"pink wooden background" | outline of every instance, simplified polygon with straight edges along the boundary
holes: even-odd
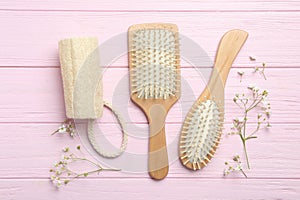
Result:
[[[63,199],[143,199],[300,199],[300,93],[298,89],[300,85],[300,1],[292,0],[238,0],[204,1],[166,0],[145,1],[87,0],[46,0],[42,1],[32,0],[0,0],[0,45],[0,57],[0,200]],[[64,37],[83,35],[96,35],[101,43],[118,34],[125,32],[130,25],[145,22],[168,22],[177,24],[181,33],[198,43],[207,53],[209,57],[213,60],[218,43],[223,33],[230,29],[239,28],[248,31],[250,36],[235,62],[226,87],[226,112],[225,127],[229,129],[231,119],[236,116],[238,111],[232,103],[231,99],[235,93],[242,90],[248,82],[256,83],[270,91],[270,100],[272,107],[272,130],[259,133],[259,138],[255,141],[250,141],[248,148],[252,167],[247,180],[238,174],[224,178],[221,173],[224,168],[224,161],[228,160],[236,153],[242,154],[242,148],[238,136],[223,137],[222,143],[210,165],[203,170],[195,173],[187,170],[177,161],[171,163],[169,175],[165,180],[158,182],[151,180],[146,173],[108,172],[71,182],[68,186],[56,190],[49,181],[49,169],[55,160],[60,159],[60,149],[66,146],[75,146],[80,143],[78,136],[74,141],[68,137],[49,136],[51,132],[56,129],[64,118],[64,105],[58,57],[57,42]],[[127,74],[126,56],[117,60],[104,74],[105,98],[110,100],[118,81]],[[168,142],[178,137],[182,120],[179,106],[174,106],[167,119],[166,129]],[[195,76],[194,69],[186,63],[182,70],[183,77],[187,80],[197,96],[204,87],[203,80]],[[99,124],[108,136],[118,138],[115,120],[106,111],[104,116]],[[267,63],[266,74],[269,81],[265,81],[257,75],[251,75],[254,64],[249,62],[248,55],[255,55],[258,61]],[[129,102],[128,108],[132,121],[146,127],[146,119],[139,109]],[[147,143],[130,136],[127,151],[147,152]],[[236,72],[241,69],[247,72],[246,83],[240,84]],[[209,63],[201,68],[211,67]],[[124,48],[126,41],[119,46]],[[125,91],[122,95],[127,98]]]

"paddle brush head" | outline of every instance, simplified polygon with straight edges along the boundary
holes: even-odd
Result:
[[[179,69],[179,55],[178,32],[177,26],[172,24],[142,24],[129,27],[129,59],[130,71],[131,95],[139,99],[167,99],[173,97],[179,97],[180,84]]]

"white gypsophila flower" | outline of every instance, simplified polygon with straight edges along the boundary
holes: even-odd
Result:
[[[55,161],[53,164],[54,167],[58,167],[59,163]]]
[[[267,116],[268,117],[270,117],[271,113],[271,112],[268,108],[267,110],[266,108],[265,113]]]
[[[227,169],[225,169],[224,172],[224,176],[225,176],[229,175],[230,171]]]
[[[254,91],[252,92],[258,92],[260,89],[256,86],[255,87],[254,86],[252,90]]]
[[[66,147],[61,150],[64,152],[69,152],[70,148],[69,150],[69,147]]]
[[[265,110],[269,108],[270,107],[270,103],[265,100],[267,99],[263,99],[261,102],[261,107]]]
[[[74,128],[71,128],[70,130],[70,134],[69,132],[70,136],[74,137],[75,136],[75,132]]]
[[[67,128],[64,124],[60,126],[58,130],[59,133],[66,133],[67,129]]]
[[[61,171],[57,169],[58,170],[54,173],[59,176],[60,175],[63,173]]]
[[[243,76],[245,72],[241,70],[237,72],[239,74],[237,75]]]
[[[259,120],[262,116],[262,114],[260,112],[257,117]]]
[[[262,94],[264,97],[268,96],[269,92],[268,90],[264,89],[262,93]]]
[[[254,72],[256,72],[260,71],[259,67],[254,67]]]
[[[235,170],[238,171],[243,170],[242,166],[240,164],[236,166]]]
[[[245,119],[242,117],[238,117],[237,119],[239,123],[243,123]]]
[[[58,187],[62,186],[62,184],[61,180],[57,180],[55,183],[56,186]]]
[[[54,181],[56,178],[57,177],[53,175],[50,177],[51,181]]]
[[[252,84],[249,84],[247,87],[248,89],[253,90],[254,87],[256,87]]]

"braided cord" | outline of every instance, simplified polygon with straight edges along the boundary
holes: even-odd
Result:
[[[125,124],[123,120],[120,116],[120,115],[117,111],[113,109],[111,104],[105,101],[103,101],[103,105],[109,109],[110,109],[117,119],[122,131],[122,142],[120,147],[117,152],[112,153],[110,152],[106,152],[103,150],[101,148],[96,140],[94,133],[94,127],[93,129],[95,119],[89,119],[88,122],[88,136],[89,140],[93,147],[96,152],[100,155],[107,158],[114,158],[120,156],[125,150],[127,146],[128,136],[125,130]]]

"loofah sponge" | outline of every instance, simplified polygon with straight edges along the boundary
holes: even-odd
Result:
[[[66,114],[68,118],[85,119],[95,119],[102,116],[103,108],[103,96],[101,68],[99,61],[98,43],[97,38],[91,37],[82,37],[78,38],[73,38],[61,40],[59,43],[59,50],[61,67],[61,71],[63,82],[65,104],[66,110]]]
[[[59,43],[59,51],[61,67],[61,71],[63,82],[64,93],[66,112],[67,118],[82,119],[88,119],[88,137],[94,150],[102,156],[109,158],[113,158],[119,156],[125,151],[127,144],[127,134],[124,129],[125,126],[123,121],[117,112],[112,107],[109,103],[103,101],[102,76],[101,66],[99,60],[98,43],[97,38],[91,37],[81,37],[77,38],[72,38],[61,40]],[[115,152],[105,152],[99,145],[94,134],[94,124],[97,118],[102,116],[104,106],[110,109],[116,117],[121,126],[123,139],[120,148]]]

